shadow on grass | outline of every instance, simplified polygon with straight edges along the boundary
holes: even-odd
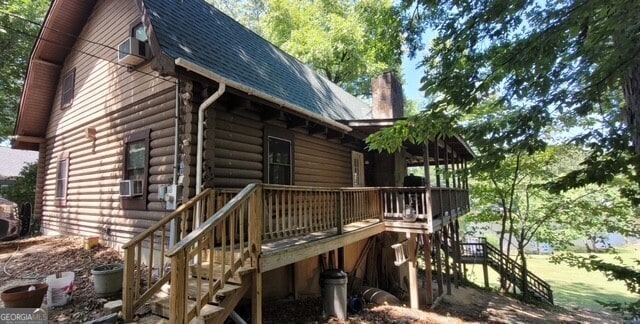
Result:
[[[596,289],[588,283],[560,283],[553,280],[547,281],[551,284],[554,295],[554,299],[556,303],[573,307],[585,307],[601,309],[605,309],[605,307],[599,304],[597,301],[606,302],[632,302],[636,300],[632,297],[622,296],[619,294],[606,292]],[[580,305],[575,302],[580,300]]]

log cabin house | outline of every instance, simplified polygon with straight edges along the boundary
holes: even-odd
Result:
[[[252,299],[252,322],[261,322],[262,298],[319,295],[319,275],[324,267],[338,267],[348,272],[353,282],[409,292],[411,308],[419,306],[419,279],[424,279],[426,303],[433,302],[432,278],[438,283],[437,294],[441,294],[448,274],[456,277],[459,264],[449,264],[449,246],[459,242],[457,219],[469,209],[468,184],[463,172],[473,153],[460,137],[429,139],[426,145],[407,144],[402,152],[387,154],[367,151],[364,138],[402,117],[402,92],[396,79],[388,72],[374,81],[373,109],[202,0],[53,0],[31,54],[12,147],[39,151],[35,213],[46,235],[65,234],[100,237],[103,243],[125,250],[123,313],[127,320],[145,303],[154,303],[154,310],[181,324],[196,318],[209,322],[222,322],[243,296]],[[420,248],[436,272],[426,271],[425,278],[418,278],[416,256]],[[423,166],[426,178],[407,176],[407,166]],[[393,281],[373,268],[396,268]],[[379,248],[370,248],[383,235]]]

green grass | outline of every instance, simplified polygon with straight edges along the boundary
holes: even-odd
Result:
[[[552,288],[556,305],[566,307],[579,307],[600,310],[606,309],[595,301],[599,300],[605,302],[631,302],[638,300],[640,296],[634,295],[627,291],[623,281],[608,281],[604,274],[600,272],[589,272],[585,270],[571,267],[565,264],[553,264],[548,261],[549,256],[535,255],[529,255],[528,260],[529,270],[550,284]],[[640,258],[640,246],[629,246],[619,250],[619,256],[624,260],[624,264],[631,265],[631,260]],[[469,279],[481,286],[483,285],[482,265],[468,265]],[[489,280],[492,287],[498,287],[499,283],[498,274],[489,269]],[[610,254],[598,254],[601,258],[617,264],[619,262]],[[577,254],[587,256],[587,253]]]

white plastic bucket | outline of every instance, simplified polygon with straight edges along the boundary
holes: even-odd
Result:
[[[62,272],[60,278],[56,278],[56,274],[50,275],[46,278],[46,283],[48,284],[47,299],[47,304],[49,307],[54,306],[63,306],[70,302],[72,298],[72,294],[74,286],[73,284],[75,276],[74,272]]]

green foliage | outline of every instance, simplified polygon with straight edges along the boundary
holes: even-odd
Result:
[[[588,146],[591,152],[579,169],[551,185],[555,192],[592,183],[602,184],[621,174],[634,180],[635,184],[623,191],[640,203],[640,117],[640,57],[640,25],[635,13],[640,10],[640,2],[631,0],[611,1],[543,1],[407,0],[403,2],[405,10],[405,29],[412,53],[424,47],[420,37],[425,29],[432,29],[437,33],[423,61],[424,70],[423,87],[428,97],[435,99],[432,105],[453,107],[461,121],[469,114],[479,117],[482,111],[489,109],[492,114],[480,119],[466,135],[481,155],[489,154],[493,161],[485,160],[488,167],[505,156],[500,150],[516,152],[543,150],[549,141],[545,131],[552,127],[557,133],[570,127],[581,127],[586,131],[574,135],[575,144]],[[485,150],[486,144],[497,141],[500,149]]]
[[[404,101],[404,116],[412,116],[416,115],[420,112],[421,108],[420,106],[419,108],[420,101],[415,99],[409,99],[405,98]]]
[[[39,29],[37,25],[16,17],[15,15],[34,21],[41,22],[48,7],[49,1],[45,0],[0,0],[0,57],[3,57],[0,61],[0,141],[12,134],[18,109],[21,92],[30,52],[35,40],[28,35],[36,35]]]
[[[378,1],[372,0],[355,1],[340,0],[336,1],[316,0],[269,0],[268,11],[262,16],[261,29],[267,39],[293,56],[306,63],[349,92],[355,95],[369,95],[371,90],[371,79],[385,71],[398,71],[401,65],[402,29],[399,10],[393,4],[391,0]]]
[[[585,153],[581,149],[570,146],[551,146],[531,154],[526,152],[508,153],[492,166],[480,164],[474,165],[474,178],[471,184],[474,213],[468,217],[466,221],[479,222],[497,222],[501,224],[499,246],[506,247],[508,254],[512,243],[516,248],[521,262],[526,266],[524,250],[531,241],[549,243],[557,249],[567,248],[578,238],[592,238],[604,233],[616,232],[629,236],[640,236],[640,226],[635,220],[635,212],[629,201],[619,197],[616,185],[625,186],[625,180],[612,181],[605,185],[590,185],[562,192],[548,192],[544,186],[548,181],[575,169],[574,161],[582,159]],[[508,284],[503,280],[502,285]]]
[[[562,253],[552,257],[551,261],[555,263],[566,263],[572,266],[591,271],[596,271],[603,272],[609,281],[618,280],[624,282],[628,291],[640,296],[640,271],[638,267],[640,264],[640,260],[635,260],[636,266],[607,262],[595,255],[591,255],[587,257],[580,256],[572,253]],[[637,301],[630,303],[608,302],[599,302],[604,306],[624,314],[630,319],[640,317],[640,297]]]
[[[384,128],[376,133],[370,135],[366,140],[369,150],[374,150],[380,152],[386,151],[392,153],[398,151],[403,147],[405,142],[409,142],[415,144],[423,144],[428,140],[442,136],[451,136],[460,133],[461,129],[455,122],[454,117],[445,109],[440,110],[422,111],[415,115],[409,116],[404,120],[397,121],[393,126]]]
[[[20,206],[24,203],[29,203],[33,204],[35,201],[35,192],[37,172],[37,163],[29,163],[23,167],[17,178],[15,183],[6,188],[3,192],[6,198],[16,203]]]

